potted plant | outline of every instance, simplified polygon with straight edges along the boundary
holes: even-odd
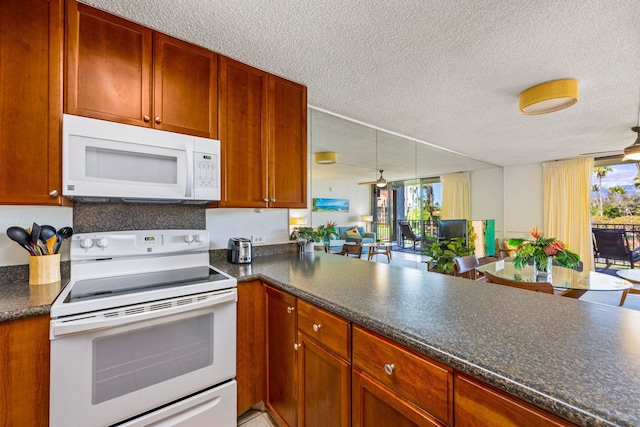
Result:
[[[534,241],[519,239],[509,239],[508,244],[511,246],[517,246],[516,255],[513,259],[513,264],[515,268],[520,269],[529,264],[533,264],[535,273],[549,274],[552,260],[563,266],[570,268],[574,268],[579,264],[580,258],[577,254],[569,250],[564,243],[556,239],[555,237],[547,238],[540,232],[537,226],[530,231]]]
[[[428,263],[429,271],[438,272],[444,274],[452,275],[454,270],[454,264],[453,259],[460,256],[472,255],[474,252],[473,248],[466,246],[464,238],[455,238],[448,240],[436,241],[425,247],[422,254],[429,256],[431,259]]]

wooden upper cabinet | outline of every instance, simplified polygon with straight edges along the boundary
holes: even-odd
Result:
[[[217,138],[217,54],[201,47],[154,32],[154,113],[153,117],[154,127],[159,129],[210,138]]]
[[[142,26],[82,4],[74,0],[68,0],[66,12],[66,62],[65,113],[136,125],[151,127],[152,30]]]
[[[219,126],[222,151],[222,181],[223,195],[220,207],[289,208],[306,208],[307,189],[307,88],[220,55],[219,70]]]
[[[62,101],[63,0],[1,0],[0,5],[0,204],[47,205],[70,205],[69,201],[61,197],[61,125]]]
[[[217,138],[217,54],[201,47],[175,39],[124,19],[71,0],[67,2],[67,45],[65,113],[211,138]]]
[[[269,188],[270,206],[278,208],[305,208],[307,204],[307,93],[306,87],[275,76],[269,76],[269,156],[270,160],[269,175]]]
[[[267,207],[268,190],[267,185],[268,162],[267,129],[267,73],[226,57],[220,55],[219,68],[219,125],[222,159],[221,171],[223,192],[220,207]]]

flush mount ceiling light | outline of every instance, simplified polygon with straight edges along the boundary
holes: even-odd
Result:
[[[382,188],[386,186],[387,182],[382,176],[383,170],[380,170],[380,177],[376,182],[376,186]]]
[[[525,90],[519,96],[519,110],[522,115],[533,115],[549,113],[563,109],[573,105],[578,102],[578,84],[577,80],[571,79],[563,79],[542,83]]]
[[[640,160],[640,126],[636,126],[631,128],[632,131],[638,133],[637,139],[633,144],[629,146],[624,149],[624,156],[623,160],[632,160],[636,161]]]
[[[315,162],[319,164],[332,164],[336,163],[337,159],[337,153],[333,152],[317,152],[319,153],[315,153]]]

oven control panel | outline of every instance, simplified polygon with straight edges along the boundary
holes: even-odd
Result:
[[[80,233],[72,236],[70,246],[71,260],[116,258],[157,254],[200,252],[209,250],[209,236],[207,230],[132,230],[130,231]]]

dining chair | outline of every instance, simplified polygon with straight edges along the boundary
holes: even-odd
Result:
[[[334,254],[347,256],[351,255],[355,255],[357,258],[361,258],[363,248],[362,244],[344,244],[341,251]]]
[[[478,280],[480,277],[475,268],[479,266],[480,264],[477,257],[474,255],[470,255],[466,256],[462,256],[453,258],[454,266],[453,265],[454,272],[454,276],[459,277],[465,278],[473,280]]]
[[[555,295],[554,289],[551,283],[547,282],[522,282],[499,277],[495,276],[488,272],[483,272],[486,279],[486,282],[491,283],[508,286],[516,288],[528,290],[550,294]],[[561,296],[561,293],[557,294]]]

